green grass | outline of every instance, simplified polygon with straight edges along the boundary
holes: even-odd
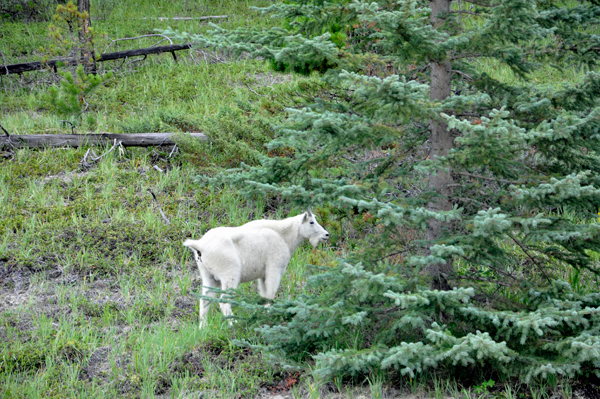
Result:
[[[272,73],[264,62],[250,60],[228,63],[226,68],[220,64],[208,64],[190,59],[181,59],[177,63],[163,54],[148,60],[146,66],[135,72],[106,79],[101,87],[88,97],[89,110],[77,128],[77,132],[154,132],[199,131],[204,120],[224,107],[232,107],[241,102],[268,104],[267,100],[250,91],[242,82],[251,80],[250,88],[260,95],[276,97],[284,90],[290,93],[307,79],[291,75],[281,78],[287,81],[274,88],[256,83],[254,76],[261,76]],[[0,96],[3,113],[2,124],[11,134],[69,133],[71,128],[60,120],[50,102],[45,85],[33,89],[25,88],[9,90]]]
[[[197,173],[210,175],[221,168],[256,162],[256,154],[266,154],[263,144],[272,137],[271,125],[283,121],[282,108],[300,104],[323,88],[317,78],[273,73],[263,61],[242,60],[208,64],[200,54],[180,51],[176,63],[170,54],[150,55],[146,61],[125,66],[87,98],[90,107],[76,125],[76,132],[176,132],[205,131],[211,138],[211,143],[197,143],[178,137],[180,150],[170,157],[171,148],[117,149],[89,168],[80,164],[88,148],[70,149],[19,150],[0,159],[0,398],[67,397],[187,397],[195,393],[217,398],[252,397],[294,374],[269,363],[264,355],[234,346],[231,341],[253,336],[241,323],[231,329],[213,305],[206,328],[199,330],[197,296],[201,282],[190,252],[181,243],[218,225],[238,225],[263,216],[282,218],[302,210],[279,207],[275,212],[266,200],[246,201],[230,188],[194,184]],[[248,10],[248,6],[270,5],[270,1],[180,2],[113,2],[108,0],[92,2],[93,25],[113,39],[148,34],[168,25],[192,32],[207,30],[208,23],[196,21],[160,22],[146,17],[198,16],[227,14],[229,19],[217,22],[223,27],[266,26],[277,22]],[[0,79],[0,122],[11,134],[70,133],[49,100],[50,73],[43,71]],[[347,228],[327,209],[316,209],[333,238],[329,248],[301,247],[290,263],[277,296],[291,299],[305,292],[307,264],[329,266],[361,233]],[[39,60],[47,40],[47,23],[4,23],[0,24],[0,50],[8,63]],[[323,383],[302,372],[291,389],[294,397],[317,398],[340,392],[346,397],[385,397],[390,382],[382,375],[366,381]],[[429,376],[393,382],[406,397],[422,396],[480,398],[491,396],[447,381],[430,382]],[[498,382],[493,392],[499,397],[532,397],[546,392],[547,387],[521,388],[518,393]],[[110,51],[150,46],[157,38],[114,43]],[[153,190],[171,224],[164,222],[148,190]],[[242,293],[256,292],[254,283],[241,286]],[[565,399],[571,388],[561,383]],[[106,63],[104,70],[118,66]],[[107,147],[94,149],[100,155]]]

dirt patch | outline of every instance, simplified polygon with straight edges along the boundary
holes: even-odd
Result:
[[[222,369],[233,370],[237,365],[237,363],[247,361],[255,355],[249,348],[232,352],[229,351],[227,343],[219,341],[209,341],[203,343],[191,351],[184,354],[173,363],[170,368],[174,371],[182,372],[189,371],[192,375],[197,375],[201,377],[204,370],[203,362],[208,362]]]
[[[274,394],[285,394],[299,382],[300,377],[300,373],[297,372],[293,373],[287,373],[276,375],[275,380],[263,386],[265,393],[270,392]]]
[[[83,178],[88,173],[86,172],[62,172],[55,175],[52,175],[44,177],[42,181],[45,182],[49,182],[53,180],[59,180],[63,183],[68,184],[72,182],[75,178]]]
[[[589,378],[585,381],[579,381],[573,385],[573,397],[583,399],[600,399],[600,378],[596,377],[595,375],[591,374]]]
[[[5,338],[9,328],[16,329],[23,334],[33,330],[35,319],[42,315],[51,320],[53,326],[57,325],[61,317],[69,315],[72,311],[71,305],[72,299],[60,299],[59,295],[76,295],[75,300],[80,311],[88,318],[100,317],[107,306],[119,312],[126,305],[122,295],[115,290],[116,279],[97,279],[91,283],[88,276],[73,272],[66,272],[61,268],[56,266],[48,270],[33,271],[26,267],[19,267],[4,261],[0,266],[0,312],[6,321],[5,325],[0,325],[0,339]],[[64,353],[67,358],[72,358],[71,353]]]
[[[205,353],[198,350],[193,350],[195,351],[188,352],[184,354],[179,358],[172,362],[169,367],[170,371],[176,374],[183,375],[187,372],[191,376],[196,376],[202,378],[205,370],[203,365],[203,361],[206,357]]]
[[[32,273],[29,269],[16,267],[13,263],[6,261],[0,261],[0,295],[6,291],[12,291],[17,292],[27,290],[29,286]],[[0,302],[0,311],[4,305]]]
[[[27,302],[29,298],[35,296],[36,303],[47,300],[53,290],[50,286],[61,285],[73,285],[81,281],[82,275],[73,272],[65,273],[63,269],[59,267],[55,267],[45,270],[32,269],[28,267],[18,265],[10,261],[6,262],[0,261],[0,311],[6,311],[19,306]],[[41,287],[36,287],[32,286],[32,281],[38,281],[42,282]],[[45,288],[43,282],[48,282]],[[46,265],[39,264],[42,268]]]
[[[343,387],[341,393],[335,385],[330,382],[318,388],[314,388],[318,393],[318,397],[322,399],[370,399],[374,397],[379,397],[368,387]],[[295,389],[289,389],[284,391],[274,392],[269,388],[263,387],[254,399],[299,399],[297,398],[307,399],[315,397],[315,392],[311,393],[305,386],[299,386]],[[414,395],[402,390],[387,387],[383,387],[379,394],[382,399],[433,399],[431,395],[423,394]],[[454,399],[450,396],[446,396],[442,399]]]
[[[174,308],[170,317],[178,319],[184,316],[197,315],[197,306],[198,300],[190,296],[183,296],[177,298],[174,303],[175,308]]]
[[[105,346],[96,349],[90,356],[87,365],[81,369],[79,376],[80,379],[85,379],[90,381],[95,378],[99,378],[101,379],[107,376],[109,371],[111,370],[110,357],[113,349],[109,346]],[[122,359],[116,359],[115,363],[118,367],[123,366]]]

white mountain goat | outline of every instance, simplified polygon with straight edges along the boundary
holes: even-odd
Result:
[[[258,280],[258,289],[261,296],[268,299],[274,298],[282,277],[294,252],[306,239],[314,246],[329,239],[329,234],[316,220],[310,209],[305,213],[282,220],[255,220],[238,227],[219,227],[210,230],[198,240],[187,240],[182,244],[192,249],[200,271],[203,285],[202,295],[215,297],[216,293],[210,290],[209,286],[224,290],[238,287],[242,283]],[[209,301],[200,299],[200,329],[206,319]],[[226,316],[232,315],[231,304],[220,303],[221,311]]]

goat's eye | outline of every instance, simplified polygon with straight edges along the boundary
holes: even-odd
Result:
[[[310,221],[310,224],[314,224],[314,221]]]

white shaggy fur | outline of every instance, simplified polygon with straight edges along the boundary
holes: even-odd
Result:
[[[258,289],[261,296],[268,299],[274,298],[282,277],[295,250],[307,239],[315,248],[320,242],[329,240],[329,233],[318,224],[313,213],[309,210],[302,214],[282,220],[256,220],[237,227],[220,227],[209,230],[200,240],[187,240],[182,244],[192,249],[202,277],[202,296],[216,296],[208,287],[215,287],[224,290],[238,287],[240,283],[258,280]],[[209,301],[200,299],[200,329],[206,318]],[[221,311],[226,316],[232,315],[231,306],[221,302]]]

